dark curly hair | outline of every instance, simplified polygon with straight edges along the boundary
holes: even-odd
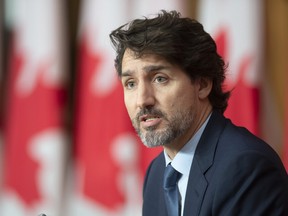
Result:
[[[227,107],[230,92],[224,92],[222,87],[225,77],[225,71],[226,67],[224,61],[218,54],[216,48],[216,44],[210,35],[204,31],[203,26],[196,20],[188,18],[182,18],[179,12],[173,11],[168,12],[163,9],[155,18],[149,18],[137,19],[118,28],[111,32],[110,37],[112,43],[116,50],[115,67],[119,76],[121,77],[122,71],[122,59],[126,49],[130,49],[135,53],[136,57],[140,57],[145,54],[155,54],[163,57],[169,62],[173,64],[178,65],[182,70],[188,74],[192,81],[199,78],[204,77],[212,80],[213,86],[208,98],[214,109],[218,110],[223,113]]]

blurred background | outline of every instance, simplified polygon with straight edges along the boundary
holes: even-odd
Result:
[[[274,148],[288,168],[288,0],[189,0],[52,0],[0,0],[0,216],[34,216],[44,213],[50,216],[96,216],[133,216],[141,215],[142,184],[146,168],[152,159],[161,152],[162,148],[146,149],[140,142],[134,132],[124,106],[121,86],[117,79],[114,64],[115,54],[109,39],[109,33],[119,26],[135,18],[146,16],[152,16],[162,9],[180,11],[182,15],[197,19],[216,41],[218,51],[223,57],[228,65],[225,88],[234,89],[225,115],[238,125],[247,127],[250,131],[265,140]]]

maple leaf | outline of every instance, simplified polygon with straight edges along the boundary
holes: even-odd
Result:
[[[100,73],[101,64],[104,64],[104,60],[105,56],[93,51],[86,37],[83,37],[80,44],[78,78],[76,109],[75,135],[76,149],[76,155],[78,162],[84,168],[84,176],[81,177],[83,184],[82,192],[86,196],[95,201],[110,209],[116,209],[127,201],[120,184],[119,179],[124,168],[118,162],[113,153],[113,147],[115,140],[125,134],[130,134],[138,145],[135,147],[138,151],[142,151],[142,145],[135,133],[125,107],[122,87],[119,81],[110,83],[113,89],[107,93],[103,94],[100,92],[94,93],[90,84],[97,73]],[[140,169],[147,166],[147,158],[151,159],[145,153],[146,159],[142,160],[138,158],[134,165],[143,175],[145,171]],[[151,150],[150,151],[150,157],[155,156]],[[111,65],[114,63],[111,60]],[[106,74],[111,76],[111,73]]]
[[[42,198],[39,190],[36,176],[41,168],[39,163],[32,158],[29,154],[30,142],[37,134],[49,128],[58,128],[63,126],[62,117],[61,115],[65,101],[65,93],[63,88],[57,87],[45,86],[43,79],[43,75],[48,68],[50,64],[43,64],[38,67],[38,74],[36,86],[31,94],[23,95],[16,91],[16,80],[25,64],[25,56],[13,53],[11,64],[11,72],[8,101],[6,122],[5,127],[5,144],[6,150],[5,154],[6,158],[5,165],[6,172],[5,179],[5,186],[16,192],[27,206],[31,206],[36,202],[41,201]]]
[[[102,61],[101,56],[93,53],[89,48],[88,40],[84,40],[80,47],[80,62],[77,93],[77,100],[76,115],[75,130],[76,156],[85,169],[83,190],[84,194],[94,200],[99,202],[104,205],[110,207],[116,207],[119,203],[123,203],[124,199],[117,186],[116,182],[118,170],[117,164],[113,163],[113,160],[110,156],[110,146],[113,138],[119,134],[126,131],[128,124],[124,123],[127,116],[123,115],[123,103],[121,93],[118,88],[106,97],[101,97],[100,95],[96,95],[92,92],[89,84]]]

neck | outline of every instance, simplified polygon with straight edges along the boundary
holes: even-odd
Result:
[[[184,135],[177,138],[171,143],[164,145],[164,147],[165,151],[171,160],[173,160],[176,155],[186,144],[196,133],[204,123],[212,111],[212,107],[210,106],[203,110],[203,111],[194,122],[193,126],[189,129],[188,133],[184,134]]]

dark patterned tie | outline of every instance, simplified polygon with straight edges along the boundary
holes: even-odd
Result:
[[[164,186],[163,184],[164,190],[164,194],[168,216],[179,216],[180,214],[180,205],[179,201],[180,201],[179,197],[179,193],[177,183],[180,177],[181,177],[181,173],[180,173],[174,169],[169,163],[165,170],[164,175]]]

